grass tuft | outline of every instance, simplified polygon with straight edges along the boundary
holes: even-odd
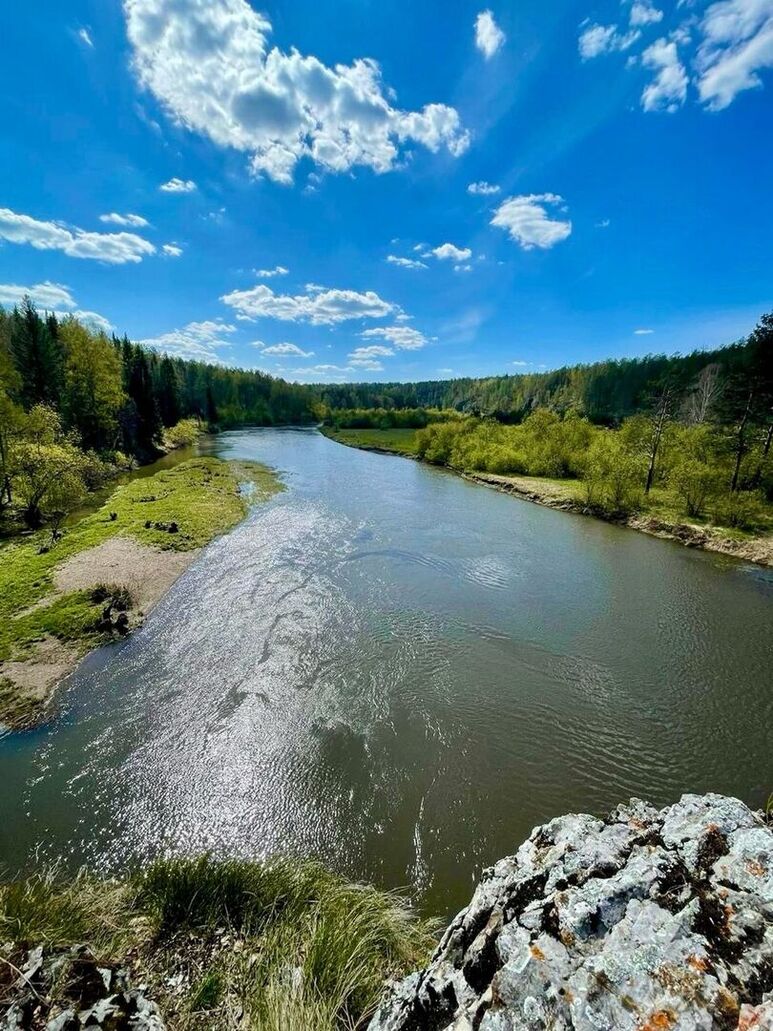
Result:
[[[425,963],[435,942],[435,925],[417,918],[402,897],[345,881],[316,862],[281,860],[266,862],[218,861],[205,857],[161,860],[135,876],[120,882],[102,882],[84,873],[67,883],[50,872],[0,885],[0,941],[61,946],[88,944],[96,954],[132,966],[135,978],[146,982],[172,1027],[229,1029],[238,1025],[261,1031],[351,1031],[366,1026],[387,981]]]

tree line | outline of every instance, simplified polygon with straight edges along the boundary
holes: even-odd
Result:
[[[587,504],[611,513],[624,513],[650,506],[654,495],[658,504],[675,504],[689,517],[709,516],[723,525],[753,529],[767,521],[769,510],[764,503],[773,501],[773,314],[764,316],[743,346],[734,349],[731,363],[708,362],[689,380],[683,367],[672,364],[659,379],[650,383],[637,412],[622,420],[616,429],[600,426],[572,408],[563,413],[550,407],[538,407],[517,425],[472,416],[464,421],[430,425],[417,433],[419,457],[453,467],[509,475],[581,479]]]
[[[467,378],[409,383],[367,383],[326,385],[319,388],[321,402],[331,410],[382,408],[387,410],[426,408],[451,409],[482,418],[494,418],[503,423],[519,423],[536,409],[547,408],[562,415],[575,412],[595,424],[614,426],[650,404],[653,383],[672,382],[685,392],[707,366],[716,366],[720,380],[743,375],[748,366],[749,338],[727,347],[673,356],[653,355],[632,359],[613,360],[562,367],[553,371],[517,374],[475,379]]]
[[[625,441],[644,418],[653,431],[638,448],[648,453],[644,487],[647,494],[657,482],[678,427],[691,431],[680,444],[697,474],[729,464],[729,494],[765,490],[773,435],[772,315],[765,315],[749,338],[727,348],[672,357],[657,356],[566,367],[550,373],[406,384],[299,385],[253,370],[221,367],[162,354],[129,340],[94,331],[75,318],[39,312],[28,298],[10,312],[0,308],[0,514],[19,510],[30,527],[65,509],[65,500],[95,487],[114,468],[155,457],[172,428],[189,419],[214,429],[246,425],[280,425],[326,421],[338,427],[423,427],[452,465],[456,460],[454,448],[471,448],[479,467],[502,472],[560,468],[528,457],[525,446],[546,412],[553,436],[578,427],[623,426]],[[177,429],[177,439],[186,439],[188,428]],[[444,434],[458,435],[446,448]],[[438,421],[457,420],[444,429]],[[575,468],[569,458],[562,468]]]
[[[152,459],[162,448],[165,434],[183,420],[194,419],[213,428],[249,424],[262,425],[310,422],[312,418],[309,389],[255,371],[224,368],[162,354],[138,344],[94,331],[72,316],[61,319],[50,313],[41,314],[28,298],[10,312],[0,308],[0,515],[18,507],[27,525],[35,526],[72,506],[83,492],[96,486],[116,467]]]

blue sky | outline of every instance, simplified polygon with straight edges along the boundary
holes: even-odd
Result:
[[[579,361],[714,346],[742,336],[773,303],[771,244],[773,237],[773,0],[624,0],[470,3],[285,0],[252,5],[239,0],[38,0],[6,14],[0,82],[0,302],[9,305],[26,290],[45,309],[84,312],[96,324],[182,355],[261,369],[301,381],[398,380],[527,371]]]

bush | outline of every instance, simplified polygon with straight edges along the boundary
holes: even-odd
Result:
[[[762,523],[764,511],[760,496],[757,492],[749,491],[739,491],[726,493],[717,498],[713,506],[712,515],[714,522],[720,525],[751,531],[756,529]]]
[[[164,443],[167,448],[174,449],[191,446],[195,443],[201,432],[200,424],[194,419],[184,419],[164,431]]]

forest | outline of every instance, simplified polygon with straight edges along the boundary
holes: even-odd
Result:
[[[40,314],[28,299],[8,313],[0,307],[0,517],[14,517],[33,529],[46,521],[57,525],[87,492],[103,484],[115,470],[153,459],[167,447],[187,441],[192,423],[214,430],[244,425],[281,425],[323,422],[336,428],[418,429],[420,455],[431,461],[490,472],[581,478],[606,508],[633,508],[640,489],[645,494],[664,483],[683,497],[688,514],[697,515],[709,504],[728,509],[723,522],[749,522],[757,498],[771,498],[771,446],[773,439],[773,314],[765,315],[747,339],[723,349],[574,366],[538,374],[406,384],[299,385],[253,370],[215,366],[162,354],[127,339],[95,332],[74,318]]]
[[[188,419],[215,429],[247,424],[302,423],[312,420],[308,389],[255,371],[229,369],[163,355],[130,341],[95,332],[71,316],[61,321],[53,314],[40,314],[28,299],[8,313],[0,307],[0,515],[16,514],[32,529],[46,520],[55,524],[80,503],[84,493],[101,485],[114,471],[155,458],[167,445],[186,442]]]
[[[717,366],[721,378],[742,376],[748,364],[749,338],[724,348],[697,351],[685,356],[651,356],[561,367],[553,371],[497,376],[479,379],[463,378],[412,383],[367,383],[327,385],[319,388],[322,402],[332,411],[343,409],[451,409],[484,418],[494,418],[501,422],[519,423],[534,409],[548,408],[560,414],[576,412],[596,424],[613,426],[650,404],[653,385],[667,381],[687,389],[707,366]]]

